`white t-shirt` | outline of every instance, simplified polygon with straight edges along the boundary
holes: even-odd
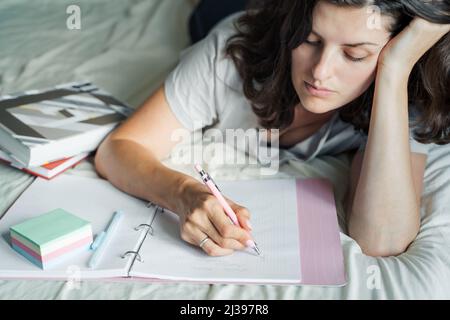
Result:
[[[206,38],[183,51],[178,65],[165,80],[165,92],[168,103],[177,118],[183,126],[191,131],[212,127],[223,131],[229,129],[257,130],[263,128],[259,125],[257,116],[253,112],[250,104],[243,92],[242,81],[231,58],[225,56],[226,41],[237,32],[233,24],[243,12],[232,15],[220,22],[209,34]],[[297,158],[308,160],[320,155],[334,155],[353,149],[364,149],[367,139],[367,135],[360,131],[355,129],[353,125],[341,120],[337,111],[332,118],[310,137],[287,149],[282,150],[282,156],[286,158]],[[411,152],[427,153],[429,145],[422,144],[410,138]]]

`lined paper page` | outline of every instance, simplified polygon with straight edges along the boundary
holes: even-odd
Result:
[[[153,236],[147,236],[139,252],[144,259],[143,263],[135,262],[130,275],[138,277],[150,277],[174,280],[206,281],[217,282],[238,282],[299,283],[301,279],[299,242],[296,197],[296,183],[294,179],[281,179],[277,180],[257,180],[253,181],[245,180],[237,182],[223,181],[217,183],[224,195],[239,204],[248,208],[252,215],[251,220],[253,230],[252,235],[263,253],[263,257],[257,256],[252,250],[242,251],[236,251],[232,255],[223,257],[209,257],[199,247],[191,245],[183,241],[180,237],[178,217],[170,212],[158,213],[153,223]]]

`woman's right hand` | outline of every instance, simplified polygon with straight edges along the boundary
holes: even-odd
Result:
[[[180,201],[177,212],[180,218],[180,233],[183,240],[195,246],[199,246],[206,237],[210,238],[202,245],[202,249],[210,256],[222,256],[231,254],[236,250],[242,250],[246,248],[249,240],[253,240],[250,234],[251,228],[249,223],[250,213],[246,208],[241,206],[226,198],[228,202],[238,218],[239,223],[241,227],[234,225],[231,220],[226,214],[220,203],[204,184],[192,178],[184,182],[181,188],[181,192]]]

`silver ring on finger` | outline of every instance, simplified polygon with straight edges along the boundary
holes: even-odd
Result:
[[[202,248],[208,240],[209,240],[211,239],[207,236],[199,243],[199,247]]]

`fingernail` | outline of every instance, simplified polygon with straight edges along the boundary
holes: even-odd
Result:
[[[253,229],[251,224],[250,223],[248,219],[246,223],[248,227],[251,231]]]
[[[252,240],[247,240],[246,242],[246,246],[250,248],[254,248],[255,246],[255,242]]]

